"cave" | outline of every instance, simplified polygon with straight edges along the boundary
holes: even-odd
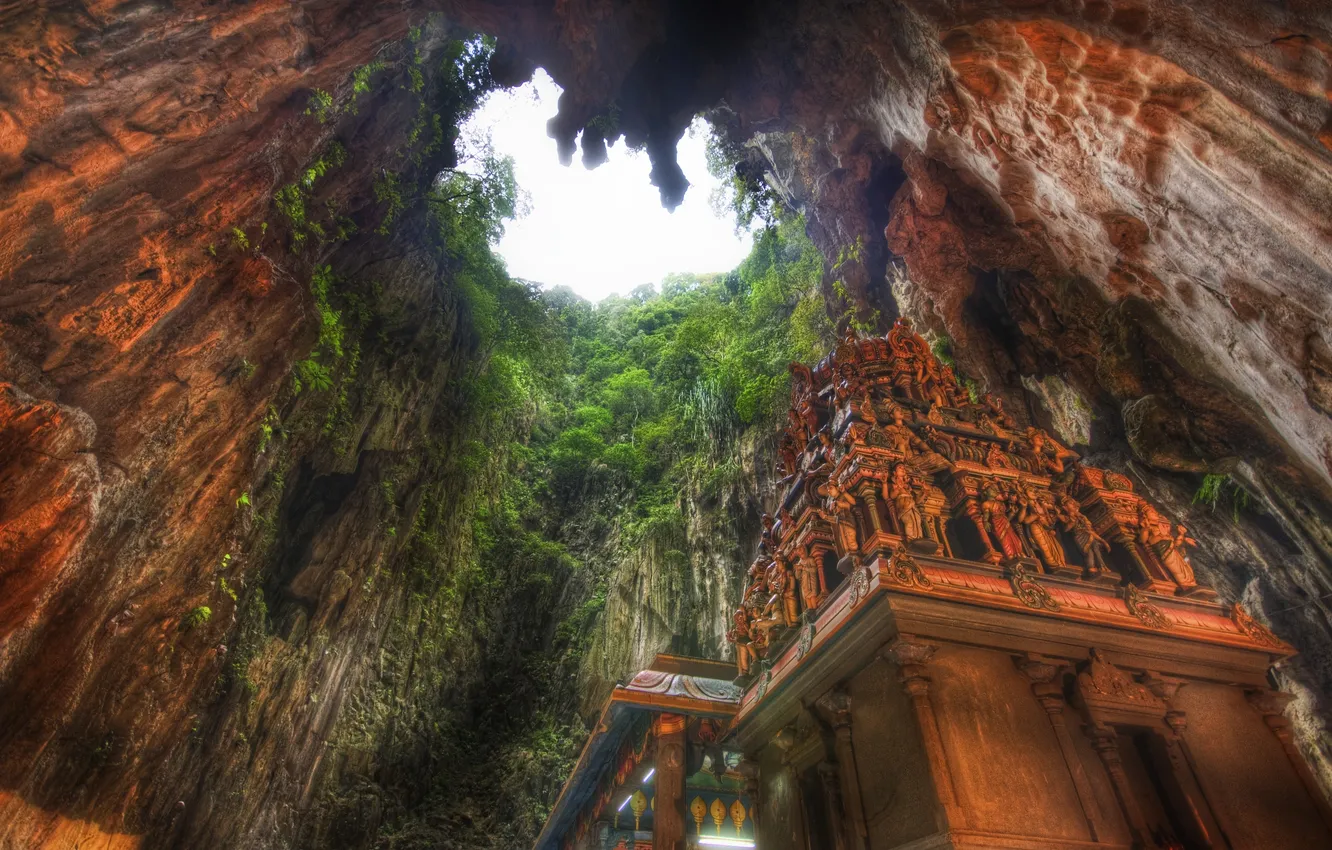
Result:
[[[1256,706],[1324,811],[1332,780],[1332,13],[1324,1],[1223,3],[1212,0],[821,0],[358,3],[347,0],[77,4],[43,0],[0,10],[0,785],[0,847],[508,847],[536,842],[614,699],[647,672],[721,680],[738,652],[728,637],[758,547],[779,542],[828,488],[789,484],[867,416],[830,386],[801,409],[790,392],[844,346],[910,328],[957,383],[940,410],[966,463],[995,435],[1040,432],[1069,459],[1159,509],[1161,530],[1182,524],[1204,601],[1291,650],[1249,687],[1281,695]],[[522,85],[540,68],[564,91],[547,127],[550,159],[596,168],[616,143],[644,151],[662,206],[676,209],[691,192],[676,147],[700,115],[709,124],[741,217],[756,222],[755,253],[733,273],[627,302],[618,325],[580,300],[510,276],[491,248],[515,202],[512,186],[460,167],[459,127],[489,93]],[[964,508],[933,496],[915,549],[885,503],[892,482],[848,494],[869,508],[811,543],[808,569],[836,599],[858,591],[841,533],[888,541],[925,567],[945,556],[984,566],[990,545]],[[1159,729],[1124,720],[1110,730],[1158,833],[1206,847],[1216,824],[1188,820],[1194,788]],[[1028,525],[992,579],[1025,575],[1055,587],[1088,567],[1069,528],[1053,536],[1055,566]],[[1161,597],[1161,581],[1142,572],[1152,549],[1129,534],[1107,542],[1105,598]],[[904,379],[869,402],[885,430],[897,406],[933,454],[931,402]],[[690,726],[689,775],[742,764],[732,742]],[[1070,696],[1105,663],[1089,651],[1056,674]],[[812,841],[848,841],[835,817],[809,810]],[[809,761],[791,781],[812,800],[830,780]],[[622,721],[625,736],[656,734],[641,718]],[[836,723],[837,710],[809,709],[808,723]],[[1130,691],[1158,682],[1136,667]]]

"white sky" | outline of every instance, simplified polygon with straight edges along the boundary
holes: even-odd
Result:
[[[519,88],[494,93],[473,116],[464,132],[490,132],[496,154],[513,156],[518,184],[530,195],[530,214],[509,224],[497,250],[505,260],[511,275],[551,286],[566,285],[594,303],[612,293],[625,294],[643,283],[657,283],[669,272],[720,273],[734,268],[749,252],[751,236],[735,234],[733,220],[716,217],[708,199],[716,183],[706,170],[703,132],[688,133],[679,144],[679,163],[691,185],[681,206],[669,214],[661,205],[658,189],[650,184],[647,153],[631,153],[621,141],[609,150],[609,161],[592,171],[582,167],[580,150],[568,168],[559,165],[554,140],[546,136],[546,121],[555,115],[561,90],[543,70],[538,70],[533,81]]]

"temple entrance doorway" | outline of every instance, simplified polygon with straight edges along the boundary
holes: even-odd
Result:
[[[1207,831],[1199,820],[1199,814],[1171,763],[1168,745],[1163,735],[1149,728],[1128,726],[1116,728],[1120,755],[1128,782],[1143,816],[1147,834],[1159,850],[1210,850],[1219,844],[1208,838]]]

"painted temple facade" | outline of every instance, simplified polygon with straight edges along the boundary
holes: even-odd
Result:
[[[881,338],[847,337],[815,368],[793,365],[793,403],[779,449],[785,475],[777,518],[768,517],[730,632],[739,675],[732,684],[714,663],[664,657],[615,693],[538,843],[538,850],[735,847],[789,850],[1148,848],[1155,850],[1332,848],[1332,811],[1292,741],[1283,711],[1290,698],[1270,688],[1267,671],[1294,651],[1236,606],[1224,606],[1194,576],[1189,532],[1136,492],[1126,476],[1091,466],[1040,428],[1020,428],[995,397],[974,398],[905,321]]]

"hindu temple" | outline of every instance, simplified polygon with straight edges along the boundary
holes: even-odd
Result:
[[[812,367],[794,363],[789,423],[779,438],[783,489],[750,568],[736,579],[742,601],[728,635],[736,667],[666,655],[614,691],[534,850],[679,850],[710,847],[817,850],[1112,848],[1166,850],[1332,847],[1332,812],[1292,741],[1283,710],[1290,697],[1269,686],[1269,669],[1295,652],[1237,605],[1224,606],[1193,574],[1190,531],[1139,494],[1128,476],[1089,465],[1040,427],[1019,428],[997,398],[975,395],[903,319],[884,337],[863,338],[850,330],[831,355]]]

